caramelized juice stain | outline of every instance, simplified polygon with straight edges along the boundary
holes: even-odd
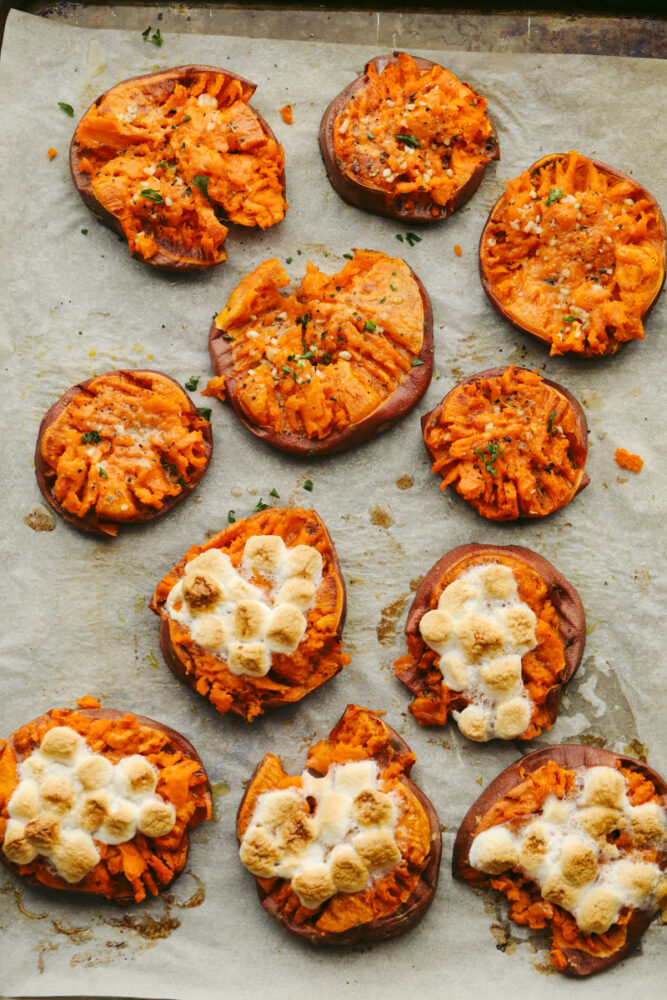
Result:
[[[107,918],[105,921],[109,926],[124,930],[130,930],[135,932],[143,939],[152,942],[167,938],[181,925],[181,921],[169,914],[169,906],[166,913],[161,919],[155,919],[149,914],[145,914],[139,917],[133,917],[127,914],[119,918]]]
[[[42,507],[36,507],[24,517],[24,523],[33,530],[37,532],[56,530],[56,519]]]
[[[203,881],[195,874],[188,869],[187,874],[193,878],[197,884],[197,887],[192,895],[186,900],[182,902],[173,902],[174,907],[182,909],[193,908],[201,906],[205,899],[205,887]]]
[[[388,528],[395,523],[389,507],[385,504],[377,504],[369,509],[371,523],[386,528]]]
[[[623,753],[636,758],[646,764],[648,760],[648,749],[639,739],[635,737],[623,748]]]
[[[399,490],[405,490],[410,489],[414,485],[414,481],[413,476],[408,474],[404,474],[396,480],[396,485]]]
[[[380,621],[376,629],[378,641],[385,646],[391,646],[396,636],[398,622],[409,600],[409,594],[403,594],[384,608],[381,613]]]
[[[21,914],[31,919],[35,919],[40,920],[45,918],[49,915],[46,912],[38,914],[33,913],[27,910],[23,903],[22,890],[16,888],[13,890],[17,908]]]

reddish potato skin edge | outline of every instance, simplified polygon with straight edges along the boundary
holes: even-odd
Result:
[[[495,294],[484,267],[482,259],[482,249],[487,236],[487,231],[504,197],[504,193],[494,205],[486,221],[480,238],[478,252],[478,264],[481,283],[488,298],[497,311],[514,327],[551,346],[552,340],[538,331],[524,326],[510,316],[505,307]],[[641,191],[654,207],[664,234],[667,228],[662,210],[653,196],[632,177],[615,168],[594,159],[589,158],[598,171],[629,182]],[[591,351],[574,352],[570,351],[564,352],[566,356],[572,356],[587,359],[603,357],[613,354],[627,342],[619,342],[611,341],[611,349],[602,354]],[[527,169],[529,173],[567,155],[563,153],[548,154],[534,163]],[[642,319],[646,319],[658,300],[665,283],[665,265],[663,261],[663,273],[660,287],[642,315]]]
[[[148,607],[160,616],[159,641],[162,654],[166,664],[179,681],[196,691],[197,679],[193,669],[190,673],[177,651],[171,636],[170,619],[162,613],[152,597]],[[319,517],[315,515],[325,533],[332,559],[333,573],[342,591],[341,611],[337,628],[337,638],[341,639],[346,617],[347,605],[346,586],[333,541],[326,527]],[[262,704],[265,709],[296,703],[285,701],[276,695],[275,697],[263,699]],[[228,710],[232,713],[247,721],[242,705],[234,701]],[[316,685],[302,696],[305,697],[322,685]],[[205,701],[210,700],[203,694]]]
[[[197,752],[190,742],[178,732],[163,724],[134,712],[111,709],[77,709],[70,710],[74,713],[93,719],[120,719],[131,714],[141,725],[146,726],[166,735],[172,744],[187,757],[198,762],[205,777],[208,795],[210,800],[210,784],[203,764]],[[27,883],[47,893],[59,894],[65,892],[81,899],[94,897],[106,901],[109,897],[79,889],[65,885],[60,888],[44,885],[32,874],[20,875],[20,865],[10,861],[0,849],[0,859],[7,869]],[[112,897],[110,902],[119,905],[137,904],[132,894],[126,896]],[[166,884],[159,883],[159,891],[167,889],[184,869],[189,851],[189,843],[182,866],[174,874],[170,882]],[[53,709],[24,725],[31,725],[50,720]],[[198,824],[189,823],[185,830],[185,835]],[[13,735],[7,739],[7,743],[13,746]]]
[[[361,421],[334,432],[323,439],[315,439],[275,431],[257,425],[246,416],[236,396],[236,378],[233,374],[234,370],[233,349],[230,341],[223,339],[223,331],[217,327],[215,317],[209,330],[209,352],[213,369],[217,376],[226,376],[226,401],[232,408],[243,425],[256,437],[277,449],[300,457],[307,458],[341,452],[377,436],[390,428],[414,407],[426,392],[432,377],[434,357],[432,308],[428,294],[423,284],[411,267],[411,275],[418,287],[424,311],[423,342],[418,357],[423,363],[410,369],[410,373],[391,395],[376,410]]]
[[[94,381],[112,372],[106,372],[77,384],[66,391],[57,402],[52,405],[43,417],[39,429],[34,458],[36,479],[40,490],[50,507],[66,522],[82,531],[110,538],[109,534],[99,527],[99,518],[94,510],[90,511],[85,518],[81,518],[64,509],[51,490],[48,480],[54,480],[55,476],[49,465],[45,461],[41,452],[41,444],[45,433],[72,400],[82,392],[86,392],[89,385]],[[108,521],[118,524],[120,529],[124,525],[143,523],[154,519],[168,512],[195,489],[207,471],[211,459],[213,446],[211,422],[202,420],[201,428],[206,446],[207,456],[206,464],[178,495],[167,499],[159,510],[149,509],[141,512],[135,517],[126,521]],[[145,373],[160,376],[177,386],[184,396],[192,413],[197,413],[197,408],[183,387],[174,379],[164,373],[145,369],[128,370],[120,369],[113,372],[132,378]]]
[[[108,93],[117,86],[135,82],[148,81],[157,89],[166,87],[173,82],[177,82],[195,73],[205,73],[222,74],[231,79],[237,80],[250,91],[249,98],[254,94],[257,85],[228,70],[207,65],[190,64],[126,79],[101,94],[89,107],[82,118],[94,107],[99,104]],[[74,184],[86,205],[103,224],[126,240],[125,234],[120,221],[99,202],[92,189],[91,176],[79,170],[81,147],[76,138],[79,122],[70,143],[69,160],[70,170]],[[209,261],[196,256],[187,257],[165,244],[149,259],[134,251],[133,257],[143,263],[162,270],[184,273],[207,270],[224,261]],[[264,118],[253,108],[254,113],[266,135],[277,142],[276,136]],[[283,170],[281,184],[285,195],[285,175]],[[196,252],[193,247],[190,252]]]
[[[558,682],[547,696],[546,706],[551,724],[555,723],[558,714],[563,688],[573,677],[582,659],[586,638],[585,610],[577,591],[555,567],[540,555],[525,547],[509,545],[505,546],[472,543],[460,546],[447,553],[428,572],[418,589],[408,614],[405,629],[406,637],[413,636],[419,638],[419,624],[424,614],[429,610],[432,592],[444,575],[467,557],[487,554],[492,558],[496,554],[509,556],[529,566],[539,574],[548,587],[548,596],[558,613],[559,621],[559,634],[564,650],[565,666],[559,675]],[[418,673],[400,679],[415,696],[421,692],[421,681]]]
[[[615,767],[617,759],[627,768],[640,773],[654,784],[663,808],[667,808],[667,782],[649,766],[629,756],[593,746],[562,744],[536,750],[517,761],[505,770],[486,788],[466,814],[459,829],[453,849],[452,873],[455,878],[462,878],[462,873],[469,864],[469,853],[479,819],[501,798],[521,781],[521,769],[531,773],[552,759],[563,768],[572,769],[580,766],[591,767],[601,765]],[[622,958],[631,950],[655,917],[655,911],[634,910],[627,926],[626,944],[611,956],[594,956],[573,948],[562,949],[568,963],[563,972],[580,977],[602,971]]]
[[[588,451],[587,439],[588,433],[587,419],[581,403],[571,392],[558,383],[540,376],[545,383],[553,388],[568,401],[572,409],[575,420],[575,425],[579,436],[580,444]],[[421,417],[422,433],[426,428],[435,417],[451,394],[464,385],[480,380],[501,376],[509,366],[491,368],[472,375],[459,381],[436,407]],[[590,479],[583,467],[577,487],[572,493],[569,502],[590,483]],[[431,461],[435,462],[435,456],[424,440],[425,447]],[[529,515],[520,514],[515,520],[536,520]],[[517,372],[530,370],[514,366]],[[557,513],[556,509],[550,513]]]
[[[329,104],[322,118],[319,131],[319,142],[321,155],[329,181],[341,198],[352,205],[373,213],[411,223],[423,223],[436,222],[444,219],[468,201],[480,185],[486,164],[478,166],[466,183],[459,188],[448,205],[439,205],[430,199],[419,202],[414,197],[395,195],[348,176],[335,157],[333,131],[336,118],[354,95],[368,83],[368,69],[372,64],[379,74],[388,64],[397,62],[399,51],[393,53],[375,57],[365,65],[364,74],[350,84]],[[487,110],[485,115],[493,130],[487,142],[487,151],[492,161],[500,158],[500,150],[495,126]],[[419,69],[428,69],[438,64],[420,57],[412,57]],[[407,209],[405,202],[413,200],[413,209]],[[432,209],[437,210],[436,215],[432,214]]]
[[[334,947],[377,942],[397,936],[414,927],[424,916],[432,901],[437,887],[442,849],[442,840],[439,819],[433,805],[425,794],[408,776],[414,765],[410,764],[398,780],[418,799],[428,818],[431,838],[431,847],[427,862],[413,893],[393,914],[341,932],[320,933],[315,928],[307,928],[291,920],[281,913],[272,898],[256,879],[257,894],[262,906],[292,935],[313,945]],[[383,722],[395,754],[411,753],[409,746],[392,727]],[[237,813],[237,832],[239,817],[254,780],[262,765],[262,760],[255,769],[248,783]],[[377,717],[375,713],[365,709],[369,715]],[[334,735],[336,728],[330,733],[329,740]]]

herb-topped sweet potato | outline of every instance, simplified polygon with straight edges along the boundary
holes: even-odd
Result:
[[[625,755],[590,746],[560,745],[538,750],[516,762],[491,783],[467,813],[458,832],[453,853],[453,874],[474,886],[498,890],[510,900],[509,917],[519,925],[547,930],[552,937],[551,962],[561,971],[580,977],[600,971],[624,957],[647,929],[658,909],[667,910],[667,782],[648,766]]]
[[[437,885],[441,852],[440,824],[432,804],[409,777],[416,758],[404,741],[376,713],[350,704],[326,741],[321,741],[309,750],[305,771],[299,776],[286,775],[279,757],[268,753],[253,773],[238,811],[237,824],[241,861],[255,877],[262,906],[295,936],[314,944],[344,945],[383,940],[407,931],[420,921],[431,902]]]
[[[193,545],[184,557],[157,586],[149,607],[161,617],[160,642],[165,661],[175,675],[210,701],[221,714],[230,711],[251,721],[267,708],[294,703],[335,676],[350,659],[342,650],[341,635],[346,611],[345,586],[332,541],[322,521],[313,510],[268,508],[246,519],[235,522],[201,546]]]
[[[482,742],[494,738],[527,740],[552,727],[558,714],[562,690],[580,664],[585,643],[585,612],[577,591],[547,560],[524,547],[469,544],[451,550],[431,568],[418,589],[408,615],[405,631],[409,653],[395,662],[395,674],[415,697],[409,709],[421,725],[444,725],[452,715],[465,737]]]
[[[376,251],[357,250],[342,270],[330,277],[309,263],[300,288],[287,296],[281,292],[290,282],[277,258],[265,262],[243,279],[211,326],[209,344],[215,376],[204,393],[228,401],[245,426],[256,436],[277,448],[299,455],[327,454],[349,448],[389,428],[418,402],[431,380],[433,362],[432,317],[429,299],[419,279],[404,261]]]
[[[486,163],[500,157],[495,128],[488,113],[486,100],[447,70],[433,62],[401,52],[376,57],[366,64],[364,74],[341,92],[328,107],[322,119],[319,136],[321,154],[331,184],[343,199],[370,212],[411,222],[430,222],[443,219],[466,202],[480,185]]]
[[[442,477],[442,490],[451,485],[481,516],[494,520],[543,517],[565,506],[590,481],[584,470],[587,453],[587,422],[582,406],[569,391],[533,371],[511,367],[490,369],[465,378],[450,391],[439,406],[422,417],[423,436],[427,451],[433,463],[432,470]]]
[[[192,745],[174,730],[142,716],[109,709],[54,709],[28,723],[0,745],[0,858],[8,868],[35,886],[103,896],[123,905],[155,895],[181,873],[187,861],[190,831],[211,815],[211,795],[204,767]]]
[[[494,306],[513,324],[550,345],[552,354],[572,353],[584,358],[612,354],[625,342],[645,336],[642,321],[658,297],[665,278],[665,221],[657,202],[637,181],[613,168],[573,152],[545,156],[509,184],[489,215],[480,242],[480,270],[483,287]]]
[[[212,451],[211,427],[179,384],[163,373],[147,370],[116,370],[97,376],[70,388],[46,413],[40,426],[35,455],[35,468],[38,485],[49,505],[68,522],[83,531],[116,536],[119,524],[143,522],[162,515],[187,496],[201,480],[209,464]]]
[[[282,220],[286,207],[284,196],[284,153],[266,122],[248,103],[256,85],[228,71],[204,65],[186,65],[123,81],[99,97],[84,115],[74,134],[70,151],[70,165],[74,182],[87,206],[108,226],[126,238],[132,255],[153,266],[178,271],[204,270],[226,259],[224,243],[228,231],[221,219],[235,225],[266,228]]]

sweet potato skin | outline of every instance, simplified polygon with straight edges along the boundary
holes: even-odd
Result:
[[[425,195],[408,197],[385,191],[348,177],[335,156],[333,131],[336,118],[353,96],[368,83],[368,70],[371,65],[380,73],[390,63],[396,63],[399,52],[374,57],[364,66],[364,74],[347,86],[328,106],[321,121],[319,132],[320,151],[327,175],[333,188],[346,202],[375,214],[397,219],[409,223],[427,223],[442,220],[466,203],[479,187],[484,173],[484,165],[478,166],[467,182],[458,189],[449,205],[439,205]],[[487,112],[486,116],[492,127],[492,132],[487,145],[487,154],[492,161],[500,158],[500,150],[495,126]],[[437,64],[420,57],[413,57],[418,68],[428,70]],[[407,205],[408,200],[413,202],[412,208]]]
[[[207,796],[210,802],[211,795],[209,781],[203,764],[193,745],[180,733],[161,723],[141,715],[120,710],[102,708],[92,709],[76,709],[76,714],[92,719],[121,719],[130,713],[140,725],[156,730],[165,735],[173,746],[187,757],[197,762],[206,781]],[[0,849],[0,859],[7,869],[31,885],[48,894],[66,892],[80,898],[90,898],[91,893],[77,889],[76,884],[63,883],[61,888],[45,886],[31,873],[21,874],[19,865],[10,861]],[[110,900],[116,905],[125,906],[135,903],[134,895],[130,894],[115,896]],[[181,874],[187,862],[189,843],[186,839],[186,850],[181,864],[174,874],[171,882]],[[33,725],[48,722],[51,717],[51,710],[26,724]],[[195,818],[196,814],[186,828],[186,832],[197,826],[200,820]],[[8,738],[7,743],[13,747],[14,734]],[[17,759],[19,763],[23,759],[17,752]],[[99,895],[102,900],[109,898]]]
[[[257,88],[255,84],[228,70],[203,64],[188,64],[157,72],[129,78],[121,83],[150,83],[151,90],[157,95],[167,95],[176,83],[182,83],[194,74],[223,74],[231,80],[238,80],[249,100]],[[92,189],[91,175],[80,170],[82,150],[75,131],[70,145],[69,158],[70,170],[74,184],[86,205],[104,225],[124,239],[126,238],[120,221],[99,202]],[[215,266],[217,262],[205,259],[193,250],[187,257],[173,245],[163,242],[158,251],[148,260],[136,251],[131,254],[144,264],[164,270],[181,273],[203,271]],[[277,142],[275,135],[264,118],[255,111],[256,116],[265,134]],[[92,102],[86,113],[101,102],[109,91],[105,91]],[[285,192],[285,176],[283,171],[281,179],[282,187]]]
[[[570,391],[558,383],[540,376],[544,382],[555,390],[568,401],[573,413],[580,443],[587,452],[587,445],[588,427],[586,415],[580,402]],[[432,410],[421,417],[421,425],[423,433],[435,417],[448,397],[462,386],[479,381],[501,376],[509,366],[503,366],[489,369],[469,376],[459,381],[444,398],[442,402]],[[571,493],[570,500],[585,488],[590,483],[590,479],[583,467],[575,489]],[[436,457],[434,453],[425,442],[425,446],[431,462],[435,461]],[[532,519],[529,515],[521,514],[517,520]],[[527,370],[518,368],[517,371]]]
[[[411,929],[423,918],[433,899],[437,887],[442,849],[442,838],[439,819],[431,802],[410,777],[413,762],[407,765],[399,780],[419,801],[429,821],[431,848],[427,863],[411,896],[390,915],[338,933],[332,932],[324,933],[297,923],[281,912],[271,895],[261,884],[261,880],[256,879],[257,894],[262,906],[292,935],[313,945],[334,947],[377,942],[395,937]],[[409,746],[395,730],[383,721],[394,754],[411,754]],[[238,825],[245,803],[255,778],[262,766],[262,760],[251,776],[237,813],[237,832],[239,843],[241,839]],[[368,709],[364,711],[373,718],[380,718]],[[335,726],[329,737],[330,741],[337,730]],[[337,725],[341,724],[345,716],[345,712]],[[346,711],[357,707],[348,705]]]
[[[481,284],[490,302],[503,317],[516,328],[545,343],[551,345],[551,338],[538,328],[533,328],[523,325],[513,318],[495,293],[483,263],[482,252],[494,215],[503,201],[504,195],[501,195],[491,210],[481,234],[478,249],[478,262]],[[636,186],[641,187],[635,179],[614,167],[591,158],[589,158],[596,169],[617,179],[627,181]],[[530,173],[567,156],[563,153],[555,153],[544,156],[531,165],[526,172]],[[662,281],[654,297],[643,313],[643,318],[647,317],[658,300],[665,283],[665,268],[663,263]],[[651,202],[661,223],[663,234],[666,229],[665,219],[659,205],[643,186],[642,191]],[[591,350],[577,352],[577,356],[583,358],[595,358],[601,356]],[[614,353],[623,344],[612,342],[608,353]]]
[[[274,448],[304,458],[341,452],[373,438],[388,430],[419,402],[429,386],[432,377],[434,356],[432,307],[425,286],[410,267],[411,275],[419,290],[424,312],[422,349],[417,357],[422,363],[414,366],[407,377],[383,404],[361,421],[338,430],[321,439],[316,439],[275,431],[271,428],[261,427],[249,420],[237,398],[232,343],[224,338],[224,331],[218,328],[214,317],[209,332],[209,351],[212,367],[217,376],[226,376],[226,399],[243,425],[256,437]]]
[[[479,820],[493,805],[521,781],[521,771],[532,773],[551,760],[566,769],[601,766],[615,767],[618,760],[624,768],[639,773],[654,784],[663,808],[667,808],[667,782],[656,772],[646,764],[622,753],[615,753],[600,747],[572,744],[564,744],[547,747],[528,754],[504,770],[484,791],[471,807],[461,823],[453,849],[452,873],[455,878],[461,878],[464,870],[469,864],[469,852]],[[627,938],[625,944],[612,956],[596,956],[574,949],[562,949],[568,965],[561,971],[576,977],[586,976],[602,971],[620,960],[631,951],[655,917],[655,912],[643,910],[634,910],[627,925]]]
[[[584,607],[577,591],[555,567],[536,552],[521,546],[501,546],[472,543],[457,547],[446,554],[429,570],[418,589],[408,614],[405,629],[406,638],[420,639],[419,624],[424,614],[430,610],[433,591],[446,574],[470,556],[488,556],[492,560],[495,555],[506,555],[533,568],[547,584],[549,599],[558,612],[559,624],[559,635],[563,645],[565,665],[558,678],[558,683],[547,694],[546,707],[551,725],[555,723],[559,710],[563,689],[573,676],[581,663],[586,639],[586,624]],[[417,669],[399,678],[413,695],[421,694],[422,684]]]
[[[88,386],[100,376],[96,376],[73,386],[65,392],[58,401],[51,406],[42,419],[37,440],[34,459],[36,479],[40,490],[50,507],[69,524],[84,532],[109,537],[99,526],[99,519],[93,507],[83,519],[66,510],[54,496],[51,484],[55,477],[53,471],[45,461],[41,451],[42,440],[46,432],[72,400],[82,392],[86,392]],[[192,492],[202,479],[209,465],[213,448],[212,429],[209,421],[201,421],[201,429],[206,446],[207,458],[206,463],[200,471],[196,473],[177,496],[167,498],[159,510],[147,508],[131,521],[126,523],[144,523],[166,513]],[[190,412],[196,414],[197,408],[189,396],[176,380],[163,373],[143,370],[118,370],[118,374],[133,377],[144,374],[158,375],[175,385],[187,400]]]

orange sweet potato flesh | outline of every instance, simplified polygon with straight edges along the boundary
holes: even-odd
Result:
[[[571,151],[545,157],[507,184],[506,191],[491,211],[480,241],[480,274],[485,291],[496,308],[515,325],[550,345],[552,355],[568,353],[589,358],[615,353],[627,341],[644,338],[643,319],[657,299],[665,278],[665,221],[657,202],[636,180],[608,166]]]
[[[119,525],[150,520],[167,512],[190,493],[203,477],[212,456],[212,438],[210,422],[199,415],[193,402],[177,382],[162,373],[146,370],[121,370],[104,373],[70,388],[47,412],[40,426],[35,455],[35,466],[38,485],[48,503],[67,522],[84,531],[115,537]]]
[[[85,202],[105,224],[126,238],[132,255],[148,264],[169,270],[190,271],[206,269],[226,259],[224,244],[228,231],[222,219],[239,226],[267,228],[281,221],[287,208],[284,198],[284,154],[267,123],[248,103],[256,85],[228,71],[205,65],[186,65],[123,81],[96,99],[76,128],[69,152],[72,177]]]
[[[211,816],[211,795],[207,776],[201,761],[192,745],[180,734],[160,723],[142,716],[111,709],[88,708],[84,709],[53,709],[25,725],[5,741],[0,741],[0,842],[4,837],[8,817],[7,805],[18,783],[18,765],[39,746],[46,732],[57,726],[68,726],[80,734],[93,752],[101,754],[116,764],[126,756],[140,754],[160,771],[156,793],[176,809],[176,822],[172,831],[164,837],[150,838],[138,832],[131,841],[115,845],[95,842],[101,857],[96,867],[78,883],[72,884],[61,878],[45,857],[39,855],[27,865],[19,865],[9,861],[0,849],[0,860],[13,872],[37,887],[105,897],[121,905],[141,901],[149,895],[155,895],[174,880],[185,867],[189,848],[189,832]]]
[[[426,449],[433,463],[432,470],[442,477],[441,490],[451,485],[482,516],[492,520],[508,520],[543,517],[565,506],[590,481],[584,470],[587,453],[587,421],[581,404],[569,391],[535,372],[510,366],[492,369],[471,376],[458,383],[434,410],[422,417],[422,428]]]
[[[204,393],[228,401],[245,426],[256,436],[277,448],[299,455],[327,454],[349,448],[389,428],[417,403],[429,385],[433,364],[432,316],[429,298],[419,279],[404,261],[373,250],[355,250],[353,257],[338,274],[328,276],[309,263],[300,288],[288,295],[281,292],[290,282],[278,259],[267,260],[243,279],[210,327],[209,346],[215,376]]]
[[[341,92],[329,105],[322,119],[319,136],[321,154],[331,184],[343,199],[366,210],[410,222],[426,223],[443,219],[470,199],[481,182],[486,163],[500,157],[495,127],[488,113],[486,99],[441,66],[422,58],[414,58],[402,51],[376,57],[366,64],[364,74]]]
[[[582,659],[586,635],[585,610],[576,589],[543,557],[525,547],[467,544],[453,549],[434,565],[419,586],[407,618],[405,632],[409,653],[395,661],[395,674],[415,697],[408,708],[421,725],[446,725],[451,711],[461,711],[470,701],[461,693],[449,689],[444,682],[438,654],[425,643],[418,629],[424,613],[435,608],[445,588],[470,567],[494,563],[509,566],[516,578],[520,598],[530,606],[537,618],[536,632],[537,646],[522,657],[522,679],[533,703],[533,710],[529,726],[517,739],[528,740],[551,728],[557,719],[563,689],[575,673]]]
[[[231,525],[200,546],[194,545],[157,586],[149,606],[160,618],[160,645],[167,665],[178,678],[210,701],[221,714],[230,712],[251,721],[268,708],[295,703],[332,678],[351,660],[342,649],[342,632],[346,611],[345,585],[331,536],[315,511],[298,508],[269,508]],[[258,534],[279,535],[288,548],[303,544],[316,547],[323,559],[322,579],[307,615],[306,633],[295,652],[290,654],[272,653],[270,672],[261,678],[232,674],[223,660],[199,646],[185,626],[168,616],[164,608],[169,592],[185,572],[185,564],[204,551],[217,548],[228,555],[234,567],[239,567],[247,539]],[[270,590],[271,583],[257,574],[253,583]]]
[[[338,893],[314,910],[303,907],[288,881],[280,878],[256,878],[257,891],[262,906],[296,937],[316,945],[347,945],[384,940],[404,933],[420,921],[431,903],[437,886],[442,846],[439,820],[431,802],[411,779],[410,774],[416,759],[403,739],[374,712],[356,705],[348,705],[344,714],[328,736],[310,749],[305,766],[314,774],[325,775],[332,764],[371,759],[378,764],[380,790],[400,794],[403,809],[394,836],[402,857],[398,865],[356,893]],[[240,841],[249,825],[257,798],[263,792],[301,782],[301,778],[292,778],[284,771],[279,757],[268,753],[253,773],[238,810],[237,834]]]
[[[535,929],[547,929],[552,937],[551,962],[560,971],[580,977],[601,971],[623,958],[636,944],[655,916],[655,911],[626,908],[622,910],[618,921],[605,934],[585,934],[580,931],[573,916],[561,907],[542,899],[539,887],[518,869],[511,869],[498,876],[488,876],[469,865],[469,852],[474,837],[483,830],[499,823],[514,821],[518,824],[539,813],[548,795],[553,794],[562,799],[576,789],[577,774],[584,769],[601,765],[620,769],[624,777],[629,800],[634,806],[652,800],[667,809],[667,782],[656,772],[641,761],[597,747],[570,744],[547,747],[529,754],[506,769],[489,785],[464,817],[454,845],[452,867],[454,877],[465,879],[473,886],[500,890],[510,901],[509,917],[517,923]],[[651,849],[645,860],[657,861],[662,869],[667,863],[667,854],[663,845],[659,850]]]

